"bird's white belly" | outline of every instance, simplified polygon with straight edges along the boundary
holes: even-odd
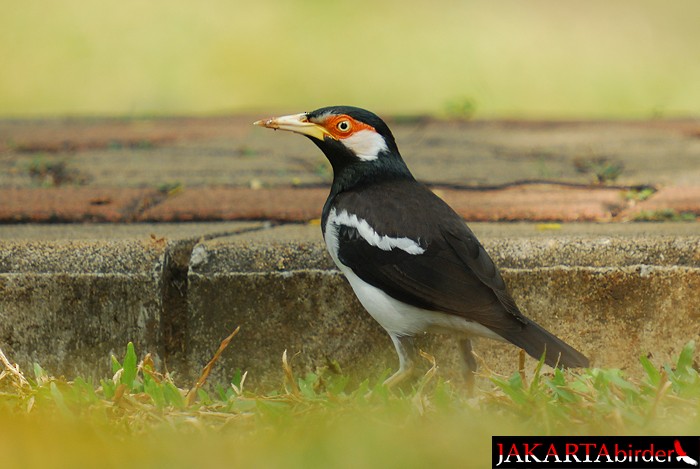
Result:
[[[378,288],[366,282],[356,275],[352,269],[341,262],[338,257],[337,218],[336,212],[333,208],[326,224],[325,241],[329,252],[335,263],[348,280],[355,294],[363,306],[378,323],[391,334],[399,336],[411,336],[426,332],[441,332],[486,337],[498,340],[503,340],[499,335],[482,325],[453,314],[422,309],[397,300]],[[402,249],[414,255],[419,255],[423,252],[410,243],[417,244],[407,238],[398,238],[380,237],[368,226],[364,226],[363,222],[346,216],[346,221],[357,225],[361,236],[370,244],[379,246],[383,249]]]
[[[492,331],[478,323],[471,321],[457,315],[422,309],[402,302],[391,297],[380,289],[369,284],[361,279],[348,267],[341,264],[338,266],[348,280],[355,294],[363,306],[378,323],[391,334],[402,336],[412,336],[426,332],[440,332],[470,336],[480,336],[500,340],[504,340]]]
[[[355,294],[363,306],[380,325],[389,332],[398,335],[413,335],[426,331],[428,324],[427,318],[423,315],[421,310],[412,306],[398,301],[388,295],[381,290],[363,281],[349,268],[341,264],[339,267],[348,280]]]

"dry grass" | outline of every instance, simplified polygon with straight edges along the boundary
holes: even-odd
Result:
[[[36,365],[31,379],[0,352],[0,435],[0,462],[3,467],[126,467],[229,467],[241,464],[267,467],[423,467],[429,465],[483,467],[489,464],[491,434],[626,434],[633,433],[680,434],[700,432],[700,378],[694,364],[694,344],[688,344],[675,363],[660,367],[644,357],[639,360],[647,376],[641,381],[628,380],[620,370],[589,369],[578,372],[545,372],[541,363],[532,371],[522,367],[510,377],[488,374],[494,387],[480,390],[474,398],[436,376],[437,365],[431,355],[422,355],[431,365],[430,370],[410,388],[391,392],[380,384],[363,383],[356,389],[347,389],[348,378],[332,366],[298,377],[285,354],[282,363],[286,379],[278,389],[256,394],[244,389],[245,374],[237,374],[228,386],[205,386],[206,377],[218,355],[235,336],[235,332],[225,341],[189,392],[176,387],[168,374],[156,371],[148,353],[140,361],[130,343],[122,361],[113,358],[114,376],[97,384],[78,378],[70,382],[52,377]]]

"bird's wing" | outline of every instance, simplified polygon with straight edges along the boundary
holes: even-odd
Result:
[[[505,291],[505,285],[494,264],[473,235],[469,238],[454,238],[447,234],[444,238],[431,240],[422,254],[412,254],[398,248],[387,250],[369,244],[352,226],[338,226],[338,257],[341,262],[352,269],[356,275],[370,284],[383,290],[396,299],[421,308],[455,314],[477,322],[496,331],[507,329],[518,329],[528,322],[517,309],[514,302]]]
[[[536,359],[545,354],[545,363],[552,366],[583,367],[590,365],[588,359],[579,352],[532,321],[524,317],[507,291],[504,281],[492,260],[473,234],[454,211],[430,191],[414,184],[409,187],[397,184],[393,187],[376,187],[361,194],[344,194],[334,201],[337,211],[352,209],[358,218],[352,220],[358,228],[364,229],[364,234],[350,224],[334,224],[332,236],[337,237],[337,258],[365,282],[381,289],[396,299],[421,308],[454,314],[479,323],[523,349]],[[336,249],[335,242],[332,238],[330,246]],[[359,220],[365,220],[369,226],[364,226]],[[389,235],[393,241],[386,242]]]
[[[508,292],[504,281],[495,264],[481,244],[463,222],[455,226],[443,227],[442,232],[445,241],[458,259],[466,266],[470,273],[474,275],[485,285],[490,288],[501,304],[509,313],[522,322],[527,323],[527,319],[522,315],[515,302]]]

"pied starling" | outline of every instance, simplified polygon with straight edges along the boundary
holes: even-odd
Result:
[[[586,367],[590,364],[585,356],[523,315],[510,295],[496,266],[474,234],[451,208],[425,186],[415,180],[402,158],[390,129],[377,115],[363,109],[347,106],[331,106],[310,112],[256,121],[254,125],[295,132],[309,137],[326,156],[333,168],[333,182],[322,212],[322,232],[329,252],[335,263],[347,279],[362,305],[389,334],[399,356],[399,370],[385,381],[389,387],[412,375],[415,360],[414,337],[428,332],[449,333],[459,336],[460,350],[465,363],[467,382],[472,386],[476,363],[472,350],[471,338],[477,336],[511,342],[538,360],[544,354],[545,363],[551,366]]]

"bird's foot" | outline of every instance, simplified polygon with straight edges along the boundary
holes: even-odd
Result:
[[[468,396],[473,398],[475,389],[475,378],[478,368],[472,345],[471,339],[465,338],[459,341],[460,350],[463,360],[463,372]]]
[[[400,369],[395,373],[384,381],[383,385],[390,389],[397,385],[401,383],[412,376],[416,367],[411,366],[405,369]]]

